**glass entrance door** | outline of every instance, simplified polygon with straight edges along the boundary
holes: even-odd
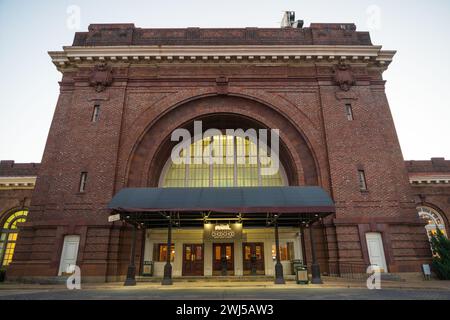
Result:
[[[254,275],[265,274],[264,261],[264,243],[243,243],[243,265],[244,275]]]
[[[184,276],[202,276],[204,271],[204,261],[203,244],[183,244],[183,267],[182,271]]]
[[[234,243],[213,243],[213,275],[234,275]]]

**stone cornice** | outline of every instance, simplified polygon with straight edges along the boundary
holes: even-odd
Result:
[[[411,184],[415,185],[432,184],[445,184],[449,185],[450,183],[450,174],[421,174],[423,175],[417,174],[410,174],[409,179]]]
[[[35,176],[17,176],[11,177],[3,176],[1,177],[0,178],[0,190],[11,189],[34,189],[36,178]]]
[[[256,62],[260,63],[265,62],[279,63],[288,62],[317,62],[335,64],[339,62],[352,63],[365,63],[386,69],[393,58],[395,51],[382,51],[380,46],[367,46],[297,45],[223,45],[221,46],[97,46],[89,47],[65,46],[62,51],[54,51],[48,52],[55,66],[62,72],[66,70],[76,68],[81,65],[101,62],[120,63],[149,63],[188,62],[192,63],[207,62],[244,62],[249,63]]]

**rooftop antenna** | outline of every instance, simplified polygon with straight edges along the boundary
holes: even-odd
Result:
[[[291,27],[294,28],[302,28],[304,23],[304,21],[302,20],[295,20],[295,11],[285,11],[281,22],[281,28]]]

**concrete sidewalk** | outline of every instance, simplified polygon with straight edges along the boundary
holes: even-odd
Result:
[[[313,284],[303,285],[299,285],[292,281],[286,281],[286,285],[276,285],[270,281],[256,281],[216,282],[199,280],[194,282],[187,282],[174,280],[173,286],[164,286],[157,282],[138,282],[134,288],[141,290],[150,289],[166,290],[189,289],[205,289],[209,288],[222,289],[232,288],[253,289],[293,289],[308,290],[308,288],[367,288],[365,281],[323,277],[323,284],[319,285]],[[387,289],[443,290],[450,290],[450,281],[432,280],[424,281],[426,280],[388,281],[381,281],[381,287]],[[34,284],[5,282],[0,284],[0,290],[60,290],[66,288],[65,284]],[[116,282],[112,283],[82,283],[82,288],[88,290],[109,289],[113,289],[123,288],[123,282]]]

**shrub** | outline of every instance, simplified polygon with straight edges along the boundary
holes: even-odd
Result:
[[[431,245],[433,253],[432,269],[436,274],[439,279],[444,280],[450,280],[450,240],[443,234],[441,230],[437,229],[437,232],[431,238]]]

